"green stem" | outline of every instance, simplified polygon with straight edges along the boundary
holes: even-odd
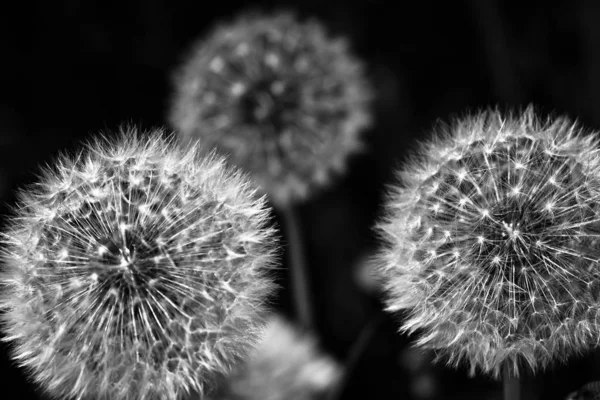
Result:
[[[282,210],[284,221],[284,227],[286,231],[286,237],[288,245],[289,262],[289,269],[291,276],[291,288],[296,315],[299,325],[308,330],[313,331],[315,326],[309,287],[309,279],[305,259],[300,223],[296,210],[292,206],[288,206]]]

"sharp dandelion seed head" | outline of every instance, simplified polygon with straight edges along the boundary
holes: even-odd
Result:
[[[4,237],[4,269],[0,272],[2,320],[6,338],[13,343],[13,356],[49,393],[62,398],[129,399],[179,399],[184,393],[209,389],[251,350],[263,329],[266,299],[274,287],[268,272],[276,258],[276,236],[269,224],[269,213],[264,198],[259,198],[244,175],[226,166],[223,159],[212,155],[200,158],[196,146],[182,151],[159,131],[140,133],[131,128],[115,140],[98,140],[74,158],[62,157],[53,169],[44,171],[36,188],[23,190],[15,218]]]
[[[272,15],[243,15],[232,23],[219,26],[192,51],[189,59],[176,75],[175,84],[176,88],[170,120],[186,140],[199,140],[209,147],[215,146],[223,153],[229,155],[231,162],[250,172],[262,189],[277,203],[301,200],[329,182],[333,174],[344,171],[347,155],[364,148],[360,133],[372,123],[369,106],[372,96],[372,89],[365,78],[363,64],[349,51],[346,40],[329,38],[320,22],[300,22],[292,14],[280,13]]]
[[[465,360],[471,367],[471,373],[480,370],[498,376],[504,362],[517,374],[523,364],[534,370],[584,351],[598,343],[600,336],[600,265],[600,156],[597,137],[585,134],[565,117],[540,122],[531,106],[520,116],[503,116],[497,111],[490,111],[458,121],[449,132],[444,132],[422,146],[421,158],[408,164],[401,174],[402,183],[388,197],[388,215],[378,226],[386,244],[379,256],[379,275],[384,280],[389,310],[409,310],[403,329],[410,332],[422,331],[418,344],[439,350],[441,356],[454,366]]]

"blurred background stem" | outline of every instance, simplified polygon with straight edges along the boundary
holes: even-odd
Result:
[[[523,99],[519,88],[519,84],[513,61],[507,32],[500,11],[498,2],[494,0],[483,2],[476,0],[472,0],[468,2],[476,28],[479,32],[479,35],[482,51],[486,56],[493,91],[497,101],[510,104],[519,104]]]
[[[314,317],[311,298],[309,279],[304,251],[304,243],[302,239],[302,229],[300,225],[300,219],[298,215],[298,209],[292,205],[288,205],[282,209],[284,221],[284,226],[288,247],[289,270],[291,283],[292,299],[298,324],[303,328],[310,331],[314,331],[315,327]]]
[[[385,314],[384,310],[379,310],[375,315],[371,317],[362,329],[349,350],[344,366],[343,374],[338,383],[329,393],[326,400],[340,400],[349,381],[354,371],[364,355],[378,328],[385,318]]]

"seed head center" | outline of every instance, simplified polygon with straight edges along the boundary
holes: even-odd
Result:
[[[262,124],[266,122],[273,124],[275,128],[279,131],[281,127],[285,125],[285,115],[287,109],[293,108],[296,98],[290,90],[280,82],[265,79],[250,86],[239,98],[241,109],[242,117],[245,122],[253,124]]]
[[[128,247],[124,247],[120,249],[120,264],[119,266],[123,268],[131,269],[131,268],[133,264],[133,258],[131,252]]]
[[[507,236],[512,240],[520,239],[522,234],[519,228],[520,223],[517,222],[515,225],[514,222],[507,223],[506,221],[502,221],[503,228],[506,230],[502,233],[502,237],[503,236],[509,235]]]

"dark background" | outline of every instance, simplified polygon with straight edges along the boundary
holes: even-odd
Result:
[[[302,16],[317,16],[333,34],[349,36],[356,53],[364,59],[378,96],[374,106],[375,124],[365,135],[370,151],[351,159],[349,173],[300,208],[319,330],[324,348],[342,362],[363,326],[382,309],[376,293],[360,284],[361,259],[378,247],[371,230],[380,208],[386,184],[393,182],[392,170],[402,162],[416,139],[425,137],[438,121],[445,121],[491,105],[510,110],[534,103],[542,115],[552,112],[578,118],[587,128],[600,129],[600,1],[430,1],[326,1],[279,2],[131,0],[116,2],[71,0],[31,3],[0,12],[0,190],[2,219],[14,201],[14,189],[34,180],[37,168],[65,149],[72,149],[101,130],[116,130],[121,123],[134,123],[146,128],[165,125],[171,89],[170,75],[194,40],[203,35],[220,19],[229,20],[245,9],[294,9]],[[440,365],[431,367],[426,356],[422,367],[414,357],[407,361],[406,347],[411,340],[396,333],[397,321],[388,316],[377,330],[347,385],[344,398],[371,399],[499,399],[501,384],[483,377],[467,378],[466,369],[452,370]],[[593,354],[585,354],[536,376],[542,399],[561,399],[583,383],[600,377]],[[0,399],[45,398],[7,358],[5,344],[0,345]],[[286,275],[282,274],[277,307],[285,313],[291,313]]]

